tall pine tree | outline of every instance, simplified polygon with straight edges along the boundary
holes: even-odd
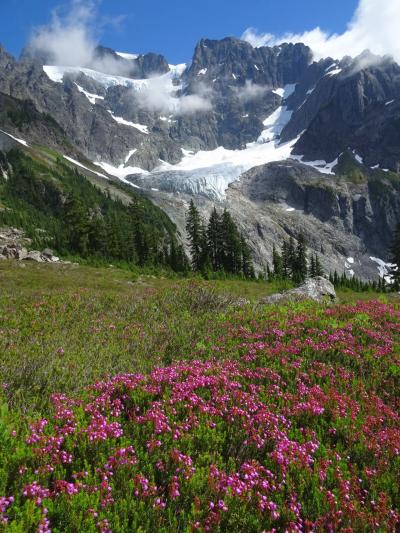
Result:
[[[296,249],[295,256],[292,273],[292,278],[294,282],[298,284],[304,282],[307,277],[308,272],[307,259],[307,247],[305,238],[301,233],[298,237],[298,241]]]
[[[242,233],[241,236],[241,242],[242,262],[241,260],[242,273],[245,278],[251,279],[255,278],[255,272],[250,249]]]
[[[276,249],[275,245],[273,245],[272,259],[273,265],[273,274],[276,279],[282,279],[284,276],[283,259]]]
[[[221,218],[217,211],[215,206],[210,217],[207,229],[207,239],[208,253],[211,266],[214,272],[221,270],[223,268],[224,256],[223,243]]]
[[[192,200],[191,200],[186,222],[186,229],[189,240],[189,247],[191,255],[191,263],[194,271],[201,271],[204,261],[204,233],[201,220],[200,215]]]
[[[393,283],[393,289],[399,292],[400,288],[400,223],[396,228],[391,248],[390,250],[391,254],[391,263],[396,266],[391,268],[390,273]]]

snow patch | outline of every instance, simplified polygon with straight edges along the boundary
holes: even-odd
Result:
[[[334,63],[333,63],[325,69],[325,72],[328,72],[335,68],[337,68],[337,66],[338,66],[336,62]]]
[[[261,69],[255,64],[254,63],[254,68],[258,71]]]
[[[79,91],[80,92],[85,95],[92,105],[95,105],[97,100],[104,100],[104,98],[105,97],[90,93],[85,90],[80,86],[76,83],[74,82]]]
[[[108,163],[104,162],[94,162],[94,164],[100,167],[109,174],[118,178],[123,182],[132,186],[136,188],[141,188],[125,179],[127,176],[133,174],[137,174],[148,175],[148,172],[138,167],[125,166],[124,164],[119,165],[119,167],[116,167]]]
[[[342,71],[342,69],[341,68],[337,68],[333,70],[331,70],[325,75],[330,76],[332,77],[337,75],[341,73]]]
[[[122,117],[118,117],[114,116],[112,111],[108,109],[108,113],[110,113],[112,117],[117,123],[135,128],[143,133],[147,135],[150,133],[147,125],[143,125],[134,123],[126,120]]]
[[[359,164],[363,164],[363,158],[357,154],[355,150],[352,151],[352,152],[354,156],[354,157]]]
[[[387,106],[393,103],[394,103],[395,100],[389,100],[391,101],[387,101],[385,104],[385,106]]]
[[[206,74],[208,69],[206,68],[204,68],[200,70],[197,75],[199,76],[200,75],[204,75]]]
[[[354,258],[352,257],[348,257],[347,260],[348,263],[353,264],[354,264]]]
[[[231,150],[221,147],[208,151],[199,151],[195,153],[182,148],[182,152],[184,156],[181,162],[175,165],[164,162],[153,171],[152,175],[159,177],[164,173],[167,180],[175,176],[177,183],[183,183],[181,188],[194,194],[203,193],[217,200],[223,200],[228,185],[237,180],[242,173],[254,167],[275,161],[281,161],[289,158],[293,147],[298,138],[286,143],[279,144],[279,135],[289,119],[292,112],[287,110],[286,106],[282,106],[264,120],[265,129],[256,142],[247,143],[245,150]],[[292,94],[295,84],[284,88],[282,94]]]
[[[286,106],[281,106],[276,110],[268,117],[262,122],[266,128],[266,129],[262,131],[256,142],[262,143],[269,142],[277,138],[281,133],[283,129],[289,121],[293,113],[293,112],[288,110]]]
[[[65,74],[78,75],[82,73],[107,88],[114,86],[122,86],[135,88],[136,87],[140,87],[147,80],[132,80],[132,79],[120,76],[115,76],[106,74],[87,68],[64,66],[56,66],[44,65],[43,70],[52,81],[58,83],[62,83]]]
[[[392,283],[393,281],[390,275],[390,270],[396,266],[395,264],[387,263],[381,259],[379,258],[374,257],[370,257],[370,260],[374,262],[379,266],[377,266],[379,274],[380,278],[384,278],[387,283]]]
[[[98,175],[98,176],[108,180],[109,178],[103,174],[100,173],[85,166],[81,163],[78,161],[77,161],[70,157],[63,155],[63,158],[67,160],[77,166],[93,173],[94,174]]]
[[[139,56],[140,55],[136,54],[121,52],[115,52],[116,54],[124,59],[129,60],[133,60],[138,58]]]
[[[4,131],[0,129],[0,132],[8,136],[17,142],[25,146],[25,147],[29,147],[28,143],[24,140],[16,137],[11,134]]]
[[[126,165],[133,154],[136,153],[137,149],[136,148],[130,151],[129,152],[125,159],[125,165]]]
[[[310,166],[324,174],[334,175],[333,169],[338,163],[338,158],[329,163],[324,160],[309,161],[303,160],[304,156],[295,155],[291,155],[291,158],[296,160],[308,166]]]
[[[194,151],[185,149],[183,148],[181,148],[182,154],[186,157],[194,155],[195,153]]]
[[[288,84],[285,86],[286,87],[273,89],[272,92],[284,99],[286,99],[291,95],[292,95],[295,90],[297,84]]]

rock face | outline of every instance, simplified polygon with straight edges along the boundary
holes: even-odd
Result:
[[[282,132],[282,140],[286,141],[295,138],[304,131],[296,145],[293,153],[303,155],[306,160],[319,160],[332,161],[349,147],[355,150],[368,166],[374,166],[380,164],[382,168],[395,168],[400,158],[400,148],[398,128],[400,117],[400,67],[390,57],[378,58],[367,52],[352,60],[344,59],[317,81],[312,91],[300,107],[296,108],[291,119]]]
[[[18,62],[0,47],[0,93],[22,100],[29,100],[37,112],[49,115],[64,132],[69,141],[90,160],[107,162],[117,166],[124,164],[127,154],[139,146],[143,154],[148,154],[143,159],[143,168],[149,170],[159,163],[160,157],[175,164],[181,157],[181,151],[173,141],[156,131],[150,136],[136,128],[116,121],[105,106],[92,103],[79,89],[73,79],[66,77],[64,83],[56,83],[50,80],[39,63],[25,59]],[[23,114],[19,120],[14,120],[13,127],[30,123]],[[24,140],[30,141],[30,130],[27,126],[25,132],[28,137]],[[41,141],[46,143],[46,137]]]
[[[293,93],[285,103],[287,110],[293,113],[282,131],[281,139],[285,142],[299,137],[293,153],[304,156],[305,160],[333,160],[350,146],[370,165],[395,170],[400,159],[400,141],[398,124],[400,120],[400,68],[390,57],[378,58],[366,52],[356,59],[346,58],[339,62],[329,58],[313,63],[311,50],[302,43],[255,48],[242,40],[230,37],[220,40],[202,39],[196,46],[190,66],[172,76],[167,59],[154,53],[136,56],[120,55],[110,48],[98,46],[90,63],[65,74],[62,84],[51,81],[42,68],[44,63],[51,64],[55,59],[26,49],[19,62],[0,47],[0,92],[24,100],[31,100],[38,111],[51,115],[61,126],[69,140],[89,159],[109,163],[117,167],[127,164],[151,171],[163,160],[176,165],[182,157],[182,148],[191,150],[240,149],[257,140],[263,130],[263,122],[283,104],[283,87],[293,85]],[[171,98],[177,103],[179,98],[185,99],[186,107],[163,109],[160,103],[165,100],[171,104]],[[147,86],[144,82],[157,74],[150,91],[151,106],[143,95]],[[81,70],[85,67],[96,70],[98,75],[91,77]],[[117,74],[130,78],[132,84],[116,79]],[[142,129],[129,126],[126,122],[142,125]],[[104,80],[102,74],[113,75],[112,79]],[[114,120],[112,114],[123,119],[125,123]],[[140,86],[132,82],[141,79]],[[169,94],[162,92],[168,86]],[[171,74],[167,84],[165,76]]]
[[[236,38],[229,37],[221,40],[202,39],[196,46],[191,65],[185,74],[185,79],[190,83],[197,79],[199,75],[206,80],[227,81],[237,85],[243,85],[246,80],[250,80],[254,83],[271,87],[282,87],[287,84],[295,83],[302,78],[312,60],[312,54],[310,48],[302,44],[284,44],[280,46],[254,48],[248,43]]]
[[[333,284],[328,280],[322,277],[318,277],[306,280],[303,284],[296,288],[282,293],[278,293],[259,300],[259,305],[268,304],[274,304],[310,300],[321,303],[333,303],[336,299],[336,293]]]
[[[53,251],[47,248],[43,252],[26,249],[31,245],[31,240],[25,237],[24,232],[16,228],[7,228],[0,228],[0,260],[7,260],[11,259],[19,261],[25,261],[23,260],[45,263],[55,263],[60,262],[59,258],[53,254]]]
[[[161,54],[149,53],[143,55],[127,54],[120,55],[110,48],[99,45],[95,49],[90,60],[86,63],[79,66],[102,72],[112,75],[129,77],[135,79],[144,79],[154,75],[168,72],[170,69],[167,61]],[[33,49],[28,47],[23,50],[20,58],[25,61],[35,62],[41,66],[55,64],[55,57],[47,51]]]
[[[118,53],[111,49],[99,46],[90,62],[82,68],[62,70],[52,81],[42,67],[55,59],[25,52],[19,62],[0,47],[0,128],[30,143],[44,144],[72,157],[76,150],[92,161],[110,164],[127,182],[138,186],[167,212],[180,229],[184,241],[184,216],[189,202],[193,197],[206,218],[214,204],[231,211],[251,245],[256,264],[261,271],[271,262],[272,245],[303,231],[313,251],[319,254],[326,270],[369,278],[377,278],[379,260],[388,261],[388,252],[396,224],[400,222],[400,189],[398,175],[400,164],[400,67],[390,57],[378,58],[366,52],[357,58],[313,60],[311,50],[301,43],[255,48],[240,39],[227,38],[220,40],[202,39],[196,46],[190,67],[171,66],[163,56],[152,54],[137,56]],[[283,146],[290,146],[287,160],[266,165]],[[17,146],[11,138],[0,133],[0,146],[5,150]],[[322,167],[328,161],[336,174],[322,174],[315,170],[317,159]],[[205,151],[192,159],[189,152]],[[236,156],[243,153],[244,163]]]

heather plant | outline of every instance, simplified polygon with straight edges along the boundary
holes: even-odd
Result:
[[[118,372],[118,355],[113,359],[117,372],[102,359],[106,375],[84,388],[81,376],[76,375],[81,387],[62,386],[68,374],[61,371],[51,384],[52,394],[43,382],[42,389],[51,402],[36,414],[15,398],[15,383],[3,383],[0,423],[0,521],[8,531],[101,531],[105,532],[152,531],[322,531],[397,531],[400,526],[400,499],[398,474],[400,465],[399,366],[399,306],[381,301],[352,302],[328,308],[308,303],[263,308],[222,306],[217,294],[204,295],[204,285],[189,284],[150,294],[145,287],[134,324],[128,314],[104,328],[98,321],[95,301],[90,309],[101,334],[90,361],[94,363],[96,350],[116,336],[154,357],[145,365],[131,364],[130,371]],[[58,328],[72,319],[65,304],[52,311],[46,303],[33,325],[33,337],[38,339],[47,316]],[[143,340],[136,327],[149,319],[153,328],[165,316],[163,327],[176,331],[156,345],[147,331]],[[21,325],[15,316],[7,324],[17,335]],[[174,323],[170,315],[180,308],[182,312]],[[181,319],[186,326],[177,333]],[[162,337],[162,326],[155,333]]]

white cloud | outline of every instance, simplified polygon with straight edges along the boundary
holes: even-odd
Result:
[[[123,76],[128,74],[132,67],[120,60],[111,56],[99,57],[95,54],[99,35],[104,25],[111,25],[117,27],[123,21],[121,17],[113,18],[100,18],[97,10],[101,0],[70,0],[66,11],[59,7],[54,10],[49,24],[35,29],[32,37],[28,45],[29,49],[48,58],[49,63],[60,66],[86,66],[102,72]]]
[[[211,91],[202,84],[196,85],[196,92],[192,94],[179,96],[176,95],[176,88],[171,83],[171,78],[167,75],[150,78],[145,84],[140,92],[133,94],[139,106],[154,111],[165,114],[182,115],[187,115],[199,112],[206,112],[212,110],[211,95]]]
[[[376,54],[383,55],[388,54],[393,56],[396,61],[400,63],[400,43],[398,27],[400,16],[400,0],[359,0],[359,4],[355,13],[346,30],[343,34],[329,34],[318,27],[302,34],[296,34],[290,33],[280,36],[259,33],[253,28],[248,28],[241,37],[256,47],[277,45],[283,42],[302,42],[308,45],[313,51],[315,59],[331,56],[337,60],[347,55],[355,57],[367,49]]]
[[[185,95],[178,99],[178,104],[175,113],[184,115],[193,114],[199,112],[206,112],[212,110],[212,105],[210,101],[204,97],[195,93],[190,95]]]
[[[264,86],[255,84],[250,80],[246,80],[245,85],[235,90],[237,96],[239,100],[243,102],[247,102],[261,98],[269,89]]]
[[[97,5],[94,1],[72,0],[68,13],[62,16],[59,9],[53,10],[51,22],[48,25],[37,28],[29,44],[29,48],[37,52],[44,53],[50,57],[52,62],[57,65],[76,66],[88,65],[92,59],[96,44],[93,27],[93,22],[95,18]]]

